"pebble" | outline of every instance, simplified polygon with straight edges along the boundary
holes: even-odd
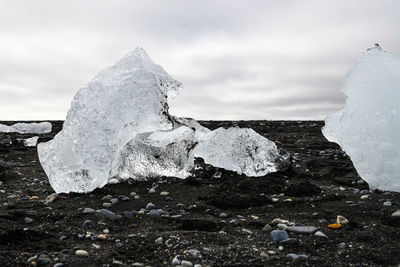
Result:
[[[314,234],[318,229],[316,227],[312,226],[289,226],[288,228],[287,226],[287,231],[292,232],[298,234]]]
[[[359,198],[364,199],[368,199],[369,197],[369,195],[363,195]]]
[[[152,188],[149,190],[150,195],[151,194],[152,194],[156,192],[156,190]]]
[[[131,199],[129,197],[121,195],[120,197],[119,195],[120,200],[123,201],[128,201]]]
[[[134,219],[134,215],[133,212],[126,211],[122,213],[124,214],[124,216],[129,219]]]
[[[83,212],[84,214],[93,213],[95,212],[95,210],[91,208],[84,208]]]
[[[150,210],[158,208],[156,206],[156,205],[150,202],[146,205],[146,210]]]
[[[222,218],[226,218],[229,216],[225,213],[220,213],[219,217]]]
[[[280,223],[276,225],[278,226],[277,227],[281,230],[285,230],[289,227],[285,224]]]
[[[106,203],[108,202],[102,204],[104,208],[105,207],[107,208],[111,207],[112,204],[110,203]]]
[[[187,254],[192,258],[190,259],[195,259],[195,260],[203,258],[202,257],[202,256],[199,250],[195,249],[191,249],[187,251]]]
[[[103,197],[102,200],[109,200],[113,198],[111,195],[107,195]]]
[[[316,236],[328,238],[323,232],[319,231],[318,230],[315,234]]]
[[[362,189],[359,193],[362,195],[366,195],[369,194],[369,190],[365,189],[363,191]]]
[[[182,260],[181,265],[182,266],[192,267],[193,265],[190,261]]]
[[[155,244],[162,244],[163,243],[163,239],[164,238],[160,237],[155,240]]]
[[[385,201],[383,204],[383,206],[387,206],[388,207],[392,206],[392,203],[389,201]]]
[[[112,264],[115,265],[125,265],[121,262],[116,260],[113,260]]]
[[[85,227],[90,228],[95,226],[96,225],[92,222],[94,221],[92,221],[88,219],[87,221],[86,219],[83,223],[83,227]]]
[[[117,215],[113,212],[106,209],[101,209],[100,212],[102,215],[113,221],[116,221],[120,219],[122,217],[119,215]]]
[[[157,217],[162,215],[162,214],[165,212],[161,209],[156,210],[158,209],[153,209],[149,211],[148,214],[149,216],[153,216]]]
[[[134,198],[136,200],[140,199],[140,196],[139,195],[135,195]]]
[[[137,195],[136,192],[130,192],[130,196],[134,197],[135,196]]]
[[[293,259],[307,259],[308,257],[307,255],[299,254],[289,253],[291,254],[287,254],[287,257],[289,257]]]
[[[243,232],[241,233],[248,234],[253,234],[253,232],[247,229],[243,228],[241,231]]]
[[[288,233],[286,231],[282,230],[272,230],[270,234],[272,239],[274,242],[278,242],[289,238]]]
[[[89,255],[89,253],[87,251],[83,250],[76,250],[75,255],[83,257],[88,257]]]
[[[100,249],[101,246],[97,244],[92,244],[92,247],[96,249]]]
[[[171,264],[174,266],[177,265],[181,264],[180,263],[179,259],[178,259],[176,255],[172,260]]]
[[[32,223],[33,221],[33,219],[29,217],[25,217],[24,219],[25,223]]]
[[[108,229],[104,229],[103,232],[103,233],[108,234],[109,234],[109,230]]]
[[[294,238],[290,238],[286,239],[278,242],[281,244],[285,244],[290,245],[297,244],[299,243],[298,239]]]
[[[350,222],[343,216],[339,215],[338,215],[337,218],[336,223],[339,224],[343,224],[341,225],[346,224]]]
[[[110,201],[112,205],[117,204],[119,201],[119,199],[117,198],[112,198]]]
[[[56,263],[53,267],[62,267],[65,265],[61,263]]]
[[[160,192],[160,195],[163,196],[168,196],[169,194],[169,192],[165,191]]]
[[[107,239],[106,235],[102,234],[99,234],[97,237],[98,240],[106,240]]]
[[[268,224],[266,224],[263,228],[262,230],[265,231],[269,231],[273,228]]]
[[[346,243],[344,242],[340,243],[339,242],[338,247],[339,249],[343,249],[346,248]]]
[[[394,214],[393,212],[391,216],[394,217],[400,217],[400,210],[395,211]]]
[[[50,264],[51,263],[51,259],[47,253],[43,253],[39,254],[36,260],[37,264],[40,266],[46,266]]]

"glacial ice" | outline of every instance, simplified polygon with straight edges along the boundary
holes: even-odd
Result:
[[[341,89],[346,96],[346,105],[344,109],[327,117],[325,121],[325,126],[322,131],[327,140],[338,143],[351,159],[358,173],[369,185],[373,189],[400,191],[400,147],[399,143],[400,137],[400,57],[391,53],[382,50],[378,46],[365,52],[356,65],[350,70],[345,79]]]
[[[187,178],[194,166],[194,158],[196,154],[206,157],[208,163],[228,169],[254,176],[261,176],[278,170],[278,163],[287,159],[279,153],[272,142],[248,129],[233,129],[229,130],[219,129],[213,132],[191,119],[173,117],[169,114],[167,98],[176,96],[182,88],[181,83],[175,80],[158,65],[154,64],[143,49],[137,48],[110,67],[102,71],[88,84],[77,92],[73,100],[62,130],[51,141],[38,144],[38,152],[40,161],[53,189],[58,193],[65,192],[89,192],[108,183],[127,179],[142,180],[149,178],[162,176]],[[212,150],[219,150],[218,155],[226,158],[222,161],[212,155]],[[223,143],[213,146],[220,139]],[[243,159],[239,158],[241,153],[245,153]]]
[[[43,134],[51,132],[52,128],[52,126],[50,122],[43,122],[39,123],[17,123],[10,126],[2,124],[0,124],[0,132],[7,133],[16,132],[22,134]]]

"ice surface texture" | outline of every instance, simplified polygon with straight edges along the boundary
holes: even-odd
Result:
[[[39,123],[17,123],[13,125],[9,126],[1,124],[0,125],[0,132],[10,133],[11,132],[16,132],[22,134],[27,134],[31,133],[36,134],[42,134],[51,132],[52,128],[52,127],[51,123],[47,122],[43,122]]]
[[[346,96],[346,105],[343,110],[326,118],[323,133],[328,140],[338,143],[350,157],[358,173],[369,185],[373,189],[377,188],[383,190],[400,191],[400,119],[399,115],[400,101],[400,57],[391,53],[382,51],[379,46],[365,52],[356,65],[347,75],[341,89]]]
[[[154,64],[143,49],[138,48],[110,67],[102,71],[86,86],[78,91],[73,100],[62,130],[53,140],[38,145],[39,159],[55,192],[89,192],[106,184],[110,181],[129,179],[141,180],[153,177],[168,176],[184,178],[189,176],[194,164],[195,151],[206,157],[209,163],[246,174],[257,176],[276,171],[275,164],[282,156],[276,153],[276,148],[273,143],[253,132],[238,129],[228,131],[230,141],[223,144],[235,146],[213,154],[206,148],[224,137],[225,130],[217,130],[214,134],[193,120],[169,116],[167,96],[176,96],[181,88],[181,83],[175,80],[158,65]],[[241,163],[239,148],[244,152],[254,150],[245,155]],[[223,143],[217,146],[209,149],[222,149]],[[257,156],[252,163],[249,154]],[[247,146],[244,139],[249,137],[250,141]],[[216,156],[227,157],[223,160],[218,160]],[[199,150],[194,149],[200,141]],[[204,138],[209,135],[209,142]]]

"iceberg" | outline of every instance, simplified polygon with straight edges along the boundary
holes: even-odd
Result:
[[[191,174],[196,156],[205,156],[209,163],[250,175],[261,176],[278,170],[276,163],[286,159],[277,150],[272,142],[250,130],[236,129],[226,130],[220,129],[213,132],[191,119],[173,117],[169,114],[167,97],[176,97],[182,88],[182,84],[174,79],[158,65],[154,63],[142,48],[137,48],[114,64],[97,74],[94,79],[76,93],[73,100],[62,130],[50,141],[38,144],[39,159],[53,189],[58,193],[79,192],[83,193],[88,192],[112,182],[130,179],[141,180],[163,176],[185,178]],[[219,150],[216,156],[232,158],[221,161],[207,152]],[[233,140],[212,147],[214,143],[226,138],[233,138]],[[233,147],[219,151],[224,145]],[[246,153],[241,161],[240,152]],[[246,143],[246,137],[251,141]]]
[[[10,133],[14,132],[22,134],[41,134],[50,133],[52,130],[52,126],[50,122],[43,122],[39,123],[17,123],[10,126],[2,124],[0,124],[0,133]]]
[[[346,97],[346,105],[344,109],[335,114],[329,115],[325,120],[325,125],[322,132],[329,141],[338,143],[351,159],[358,173],[369,185],[371,189],[377,189],[395,191],[400,191],[400,148],[399,144],[400,136],[400,56],[384,51],[377,44],[376,47],[367,50],[346,76],[341,89]]]

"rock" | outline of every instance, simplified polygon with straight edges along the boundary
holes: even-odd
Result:
[[[112,205],[113,204],[109,203],[105,202],[107,203],[103,203],[103,207],[108,208],[112,206]]]
[[[92,222],[94,221],[92,221],[88,219],[89,220],[85,220],[83,223],[83,227],[90,228],[94,227],[96,225]]]
[[[40,266],[47,266],[51,263],[51,259],[47,253],[43,253],[39,254],[36,260],[36,261],[39,267]]]
[[[181,265],[182,266],[192,267],[193,265],[190,261],[182,260]]]
[[[229,221],[230,224],[237,225],[239,224],[239,221],[235,219],[233,219]]]
[[[263,228],[262,230],[265,231],[269,231],[273,228],[268,224],[266,224]]]
[[[172,260],[171,264],[174,266],[177,265],[181,264],[180,263],[179,259],[178,259],[176,255]]]
[[[344,242],[342,242],[338,244],[338,248],[341,249],[345,249],[346,247],[346,243]]]
[[[291,254],[287,254],[287,257],[294,259],[306,259],[309,257],[306,255],[299,254],[289,253]]]
[[[155,240],[155,244],[162,244],[163,243],[163,239],[164,238],[160,237]]]
[[[394,217],[400,217],[400,210],[395,211],[394,214],[393,212],[391,216]]]
[[[112,264],[115,265],[124,265],[121,261],[113,260]]]
[[[102,215],[109,219],[113,221],[116,221],[120,219],[122,217],[115,214],[115,213],[106,209],[101,209],[100,212]]]
[[[316,227],[312,226],[289,226],[288,228],[287,226],[287,231],[292,232],[298,234],[314,234],[318,229]]]
[[[328,238],[325,234],[320,231],[317,231],[315,234],[316,236]]]
[[[337,218],[336,224],[337,222],[337,224],[341,224],[341,225],[349,223],[349,222],[344,216],[338,215]]]
[[[294,245],[299,243],[298,239],[294,238],[290,238],[283,240],[279,241],[280,244],[293,245]]]
[[[169,194],[169,192],[165,191],[160,192],[160,195],[163,196],[168,196]]]
[[[150,195],[151,194],[152,194],[156,192],[156,190],[152,188],[149,190]]]
[[[95,212],[95,210],[91,208],[84,208],[83,212],[84,214],[93,213]]]
[[[247,229],[243,228],[241,231],[242,233],[251,235],[252,233],[253,235],[253,232]]]
[[[364,190],[360,190],[359,194],[360,193],[362,195],[364,195],[369,194],[369,190],[365,189]]]
[[[89,255],[89,253],[87,251],[78,249],[77,251],[76,249],[75,255],[82,257],[88,257]]]
[[[225,213],[220,213],[219,217],[222,218],[226,218],[229,216]]]
[[[289,238],[288,233],[286,231],[282,230],[272,230],[270,234],[272,239],[274,242],[278,242]]]
[[[25,223],[28,223],[29,224],[33,222],[33,219],[29,217],[25,217],[24,219]]]
[[[47,204],[52,202],[56,199],[58,198],[58,194],[56,193],[54,193],[46,197],[45,202],[45,204]]]
[[[119,201],[119,199],[117,198],[112,198],[110,201],[112,205],[117,204]]]
[[[190,249],[187,251],[187,255],[190,256],[191,259],[196,260],[201,259],[202,257],[202,256],[199,250],[195,249]]]
[[[278,223],[277,226],[280,230],[285,230],[289,227],[287,225],[282,223]]]
[[[124,211],[123,213],[126,218],[130,219],[134,219],[135,217],[133,213],[133,212],[128,211]]]
[[[99,234],[97,237],[98,240],[107,240],[107,239],[106,235],[102,234]]]
[[[149,216],[153,216],[157,217],[162,215],[162,214],[165,212],[161,209],[156,210],[158,209],[153,209],[149,211],[148,214]]]
[[[56,263],[56,264],[52,266],[54,267],[62,267],[65,265],[62,263]]]
[[[385,201],[383,204],[383,206],[387,206],[388,207],[392,206],[392,203],[389,201]]]
[[[369,198],[369,195],[363,195],[359,198],[362,199],[364,200]]]
[[[157,205],[152,204],[154,203],[149,202],[146,206],[146,210],[150,210],[158,208],[155,206]]]

